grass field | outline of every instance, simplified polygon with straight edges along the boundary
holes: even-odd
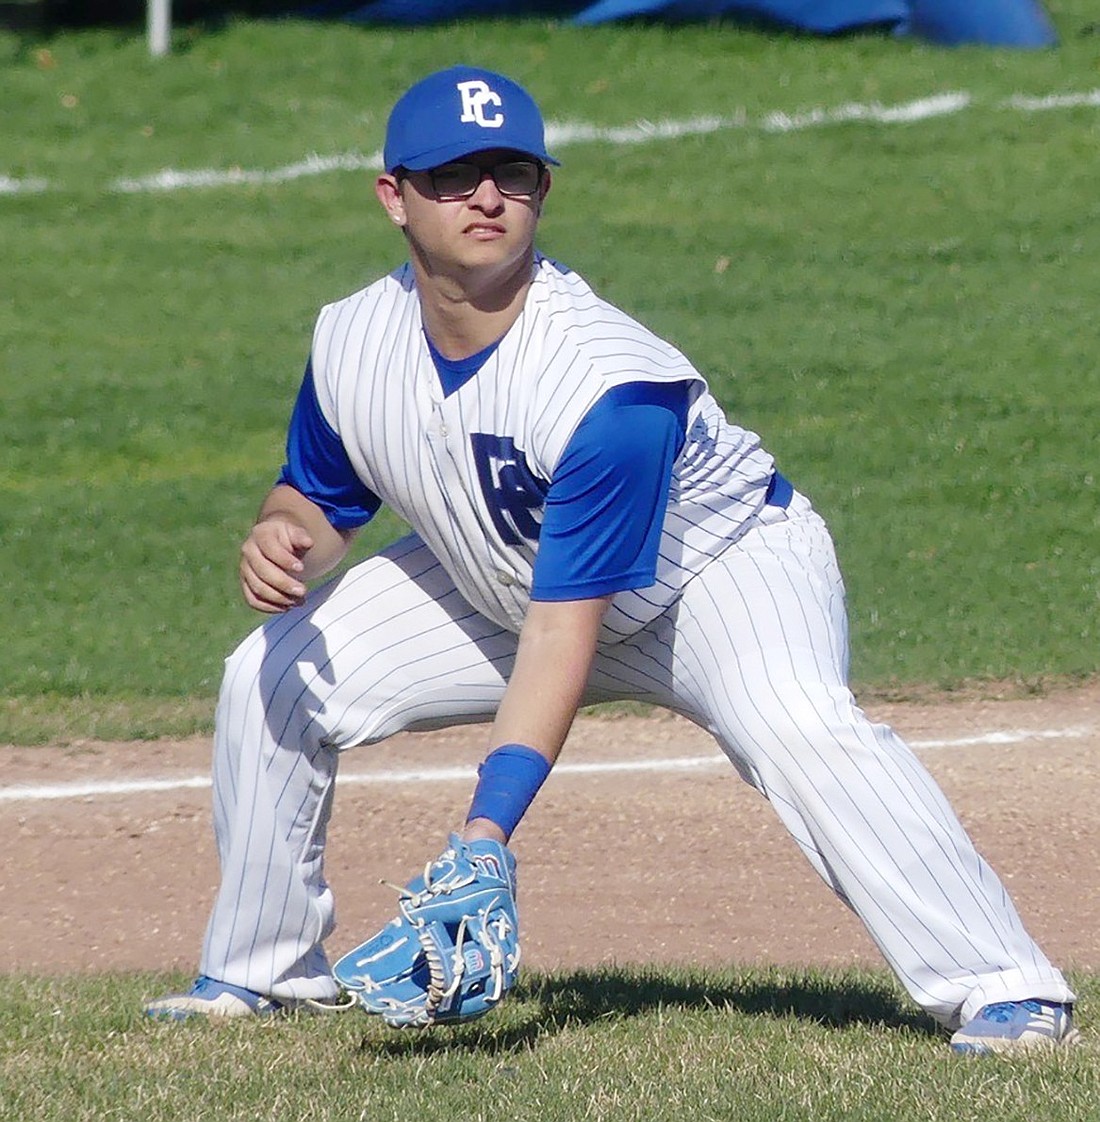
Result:
[[[388,103],[416,75],[461,59],[504,69],[533,88],[555,128],[561,167],[540,244],[689,352],[735,419],[755,429],[834,526],[851,593],[856,686],[893,692],[1006,678],[1025,687],[1096,673],[1100,637],[1098,328],[1093,296],[1097,255],[1100,46],[1090,3],[1050,3],[1063,43],[1054,52],[953,51],[871,36],[824,42],[721,26],[572,28],[541,22],[463,24],[408,32],[280,21],[177,28],[173,56],[153,62],[135,28],[30,38],[0,31],[0,293],[0,583],[6,592],[0,742],[177,734],[208,728],[222,657],[253,622],[235,593],[235,549],[275,471],[316,308],[396,264],[401,251],[368,190]],[[423,1036],[393,1036],[357,1017],[173,1030],[141,1020],[139,1002],[179,977],[7,978],[0,1014],[0,1119],[614,1120],[1074,1120],[1094,1117],[1100,1089],[1096,1048],[1018,1063],[957,1063],[881,974],[651,971],[529,978],[517,997],[480,1025]],[[385,517],[362,539],[365,552],[401,529]],[[1086,1000],[1098,995],[1095,978],[1074,978]]]
[[[701,971],[612,969],[529,979],[489,1019],[425,1034],[397,1034],[355,1013],[319,1018],[300,1016],[276,1024],[156,1025],[134,1011],[166,978],[149,976],[103,977],[86,981],[26,979],[11,984],[0,1017],[0,1119],[76,1122],[299,1120],[313,1122],[495,1122],[613,1122],[953,1122],[964,1117],[1011,1122],[1082,1122],[1095,1116],[1100,1077],[1095,1048],[1019,1060],[964,1061],[950,1055],[933,1025],[910,1011],[884,977],[872,972],[817,973],[770,970]],[[1097,997],[1091,981],[1081,989],[1085,997]]]
[[[2,124],[0,217],[5,231],[4,301],[0,305],[0,485],[3,489],[1,579],[8,596],[0,741],[183,732],[206,727],[223,656],[252,623],[234,588],[235,549],[281,460],[281,440],[318,306],[372,279],[402,255],[368,188],[389,101],[412,77],[461,57],[507,70],[529,83],[544,104],[562,159],[540,244],[688,351],[736,420],[760,431],[786,471],[831,520],[849,582],[856,685],[887,690],[1005,678],[1028,685],[1096,671],[1098,639],[1097,462],[1100,402],[1092,292],[1096,253],[1097,38],[1086,34],[1088,4],[1052,5],[1064,40],[1057,51],[954,50],[872,36],[824,42],[729,26],[571,28],[538,21],[399,30],[291,22],[235,22],[218,31],[177,27],[175,54],[154,62],[134,29],[69,33],[38,41],[0,33]],[[366,551],[400,530],[385,518],[362,541]],[[310,158],[351,167],[308,175]],[[852,121],[851,105],[896,111]],[[930,99],[947,98],[953,109],[921,112]]]

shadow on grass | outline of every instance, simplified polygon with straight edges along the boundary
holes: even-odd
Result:
[[[927,1036],[939,1036],[941,1029],[926,1015],[911,1008],[887,978],[864,972],[834,973],[751,972],[691,973],[613,967],[528,977],[513,990],[504,1006],[484,1020],[467,1025],[366,1037],[361,1050],[398,1057],[445,1052],[507,1053],[524,1050],[564,1028],[648,1014],[657,1010],[701,1010],[777,1018],[793,1017],[833,1029],[856,1025],[877,1025]]]

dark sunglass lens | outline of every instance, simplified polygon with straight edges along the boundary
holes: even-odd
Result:
[[[433,188],[440,195],[461,196],[473,194],[479,184],[481,172],[475,165],[466,163],[453,163],[434,168],[430,174]]]
[[[494,178],[499,190],[506,194],[526,195],[534,193],[538,189],[540,178],[540,169],[538,164],[530,161],[514,161],[495,165]]]

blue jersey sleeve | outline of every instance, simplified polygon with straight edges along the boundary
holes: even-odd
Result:
[[[656,578],[659,545],[675,459],[683,446],[692,383],[638,383],[628,383],[606,393],[581,422],[566,448],[549,487],[533,575],[532,599],[543,601],[585,599],[652,585]]]
[[[353,529],[367,523],[380,507],[381,501],[357,476],[339,436],[324,417],[317,399],[311,364],[308,364],[289,424],[286,446],[286,460],[277,482],[292,486],[321,508],[329,522],[338,530]]]

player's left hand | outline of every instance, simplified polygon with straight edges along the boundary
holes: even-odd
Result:
[[[516,902],[516,859],[506,846],[490,839],[465,842],[452,833],[447,849],[402,890],[398,916],[371,938],[342,957],[333,968],[334,978],[370,1013],[376,1014],[393,1027],[425,1027],[473,1020],[496,1006],[516,981],[520,956]]]

